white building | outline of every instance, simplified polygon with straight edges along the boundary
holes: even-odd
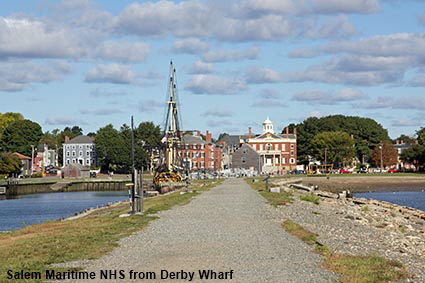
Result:
[[[65,138],[65,142],[63,145],[63,158],[64,166],[71,164],[79,164],[85,166],[97,166],[97,159],[94,141],[94,138],[87,136],[81,135],[69,140],[68,136]]]

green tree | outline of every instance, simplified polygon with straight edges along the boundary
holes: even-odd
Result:
[[[99,129],[96,134],[96,138],[95,141],[97,158],[102,171],[105,172],[112,170],[121,153],[120,154],[120,149],[122,146],[122,140],[119,131],[114,128],[112,124],[109,124],[104,127]]]
[[[404,162],[413,164],[417,168],[424,167],[425,165],[425,145],[419,144],[414,144],[409,148],[403,150],[400,156],[400,159]]]
[[[411,137],[403,134],[401,135],[397,138],[394,141],[393,139],[393,143],[396,143],[396,141],[403,142],[401,143],[408,144],[415,144],[417,140],[413,137]]]
[[[422,145],[425,145],[425,128],[423,127],[422,127],[416,132],[418,143]]]
[[[296,125],[293,124],[289,125],[291,132],[296,126],[297,130],[297,148],[298,162],[306,164],[309,160],[309,156],[312,156],[313,150],[312,152],[311,140],[319,133],[327,131],[342,131],[348,133],[354,140],[356,155],[359,160],[367,162],[370,158],[371,151],[380,141],[389,140],[388,132],[379,124],[373,119],[353,116],[335,115],[324,117],[321,118],[313,117],[308,118],[301,123]]]
[[[397,151],[392,143],[388,141],[382,141],[382,142],[375,146],[375,147],[372,154],[371,161],[373,165],[377,167],[381,167],[381,156],[382,158],[382,164],[384,168],[393,166],[397,164],[398,160],[398,155]]]
[[[38,146],[42,133],[41,127],[38,123],[28,120],[18,120],[8,125],[3,134],[1,145],[4,151],[14,152],[18,152],[27,156],[31,156],[31,145]]]
[[[152,148],[156,148],[160,146],[162,137],[160,127],[152,122],[141,122],[135,131],[135,161],[137,170],[143,168],[141,167],[147,168],[150,162],[150,151]]]
[[[2,135],[7,126],[13,122],[20,120],[23,120],[24,118],[22,114],[13,112],[7,112],[3,114],[1,112],[0,115],[0,140],[2,137]]]
[[[312,156],[319,160],[323,163],[325,162],[325,154],[326,156],[326,162],[329,164],[333,164],[337,166],[351,163],[355,155],[354,141],[348,133],[341,131],[337,131],[333,132],[329,131],[318,133],[311,141]]]
[[[18,174],[21,172],[22,164],[18,157],[11,153],[4,152],[0,153],[0,174],[8,174],[6,175]]]
[[[219,141],[225,137],[225,136],[229,136],[229,134],[225,132],[224,133],[220,133],[218,137],[217,141]]]

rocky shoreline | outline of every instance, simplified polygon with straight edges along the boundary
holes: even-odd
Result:
[[[346,198],[344,194],[337,194],[319,190],[310,192],[321,197],[321,201],[319,205],[309,202],[300,200],[299,197],[311,193],[305,191],[287,188],[282,182],[281,189],[289,191],[294,195],[294,201],[289,205],[269,208],[273,214],[278,213],[281,220],[290,219],[301,225],[310,231],[319,234],[319,242],[330,247],[337,252],[355,255],[378,255],[401,262],[413,277],[406,282],[425,282],[425,212],[418,210],[389,203],[374,200],[355,198]]]
[[[322,190],[339,193],[344,190],[350,190],[351,192],[392,191],[421,191],[425,190],[425,177],[417,176],[419,177],[411,176],[330,176],[328,177],[325,176],[321,177],[302,177],[302,184],[309,186],[317,186]]]

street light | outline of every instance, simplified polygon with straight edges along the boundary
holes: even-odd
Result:
[[[381,174],[383,171],[383,144],[381,144],[379,145],[380,153],[380,163],[381,165],[380,164],[381,170]]]

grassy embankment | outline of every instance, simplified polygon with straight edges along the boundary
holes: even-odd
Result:
[[[114,207],[99,209],[85,217],[70,221],[51,221],[27,227],[16,231],[0,234],[0,282],[42,282],[39,280],[21,280],[7,279],[7,270],[19,271],[38,272],[44,273],[51,264],[86,259],[94,259],[106,254],[118,245],[118,240],[144,228],[152,220],[157,219],[150,215],[160,211],[169,209],[174,206],[187,204],[196,195],[218,184],[221,180],[207,180],[203,181],[194,181],[192,185],[192,192],[183,194],[174,193],[145,200],[144,206],[145,214],[122,218],[118,216],[129,211],[128,203]],[[69,270],[69,268],[64,269],[54,268],[56,270]]]
[[[317,239],[320,236],[305,229],[300,225],[290,220],[283,221],[282,227],[289,233],[297,237],[306,243],[313,246],[315,251],[323,256],[323,263],[324,267],[331,271],[335,272],[341,275],[340,282],[349,283],[369,283],[390,282],[408,277],[407,273],[401,264],[398,262],[374,255],[358,256],[349,255],[333,252],[329,246],[325,246],[319,243]],[[287,204],[291,201],[275,201],[282,198],[286,198],[277,193],[266,192],[264,183],[260,182],[252,182],[252,179],[247,179],[247,182],[273,205]],[[306,195],[302,200],[309,201],[319,205],[320,201],[317,196]],[[284,193],[289,195],[290,199],[290,193]]]
[[[292,200],[292,194],[284,191],[279,192],[281,193],[270,192],[266,190],[265,184],[262,180],[264,179],[262,178],[247,178],[246,181],[254,190],[258,191],[260,195],[262,195],[272,206],[284,205],[291,202]],[[277,186],[270,182],[269,185],[271,187]]]

